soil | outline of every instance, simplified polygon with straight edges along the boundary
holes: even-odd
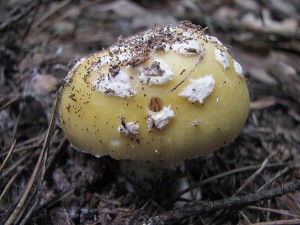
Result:
[[[221,1],[151,0],[99,0],[81,1],[5,0],[0,3],[0,224],[48,224],[52,225],[87,224],[237,224],[300,224],[300,38],[300,2],[296,0],[267,0],[225,0]],[[188,20],[205,28],[207,33],[218,37],[243,68],[248,84],[251,101],[249,118],[243,130],[233,143],[208,156],[186,161],[177,167],[155,174],[156,178],[140,180],[124,171],[131,162],[115,160],[107,156],[98,158],[73,149],[64,136],[58,121],[53,118],[57,113],[53,108],[58,91],[70,68],[81,58],[114,44],[121,38],[158,26],[163,26],[183,20]],[[142,166],[147,168],[149,163]]]

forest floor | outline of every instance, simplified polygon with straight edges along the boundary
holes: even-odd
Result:
[[[221,1],[165,0],[127,0],[53,1],[7,0],[0,2],[0,224],[56,224],[60,225],[77,224],[237,224],[300,224],[300,42],[300,2],[296,0],[226,0]],[[98,158],[73,149],[68,142],[58,124],[51,117],[56,94],[73,61],[112,45],[121,37],[125,37],[155,26],[164,26],[182,20],[188,20],[207,28],[206,32],[219,38],[234,57],[243,67],[248,84],[251,101],[249,118],[243,130],[233,143],[206,157],[185,161],[183,169],[174,171],[160,181],[149,181],[145,184],[134,181],[120,170],[120,162],[109,157]]]

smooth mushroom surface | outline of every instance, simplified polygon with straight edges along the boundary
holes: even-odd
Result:
[[[231,57],[226,48],[217,38],[205,34],[202,28],[189,22],[181,22],[174,26],[160,28],[156,27],[140,34],[121,40],[116,44],[108,49],[100,51],[78,61],[68,74],[62,96],[60,108],[60,119],[63,130],[67,138],[74,147],[97,156],[109,155],[116,159],[147,160],[151,161],[164,160],[179,160],[193,158],[206,155],[233,141],[242,129],[247,119],[249,110],[249,97],[246,81],[240,64]]]

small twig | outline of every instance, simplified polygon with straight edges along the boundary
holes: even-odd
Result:
[[[25,30],[22,37],[22,41],[24,41],[24,40],[27,36],[32,27],[33,24],[35,20],[41,4],[40,0],[36,0],[36,2],[34,4],[33,8],[34,10],[33,15],[30,16],[30,21],[29,21]]]
[[[300,219],[293,219],[289,220],[285,220],[271,221],[267,222],[255,223],[251,225],[296,225],[300,224]]]
[[[34,212],[33,211],[33,216],[35,216],[39,215],[42,211],[47,210],[54,206],[60,202],[74,192],[75,189],[79,187],[71,187],[71,188],[58,194],[58,195],[46,202],[42,205],[40,207],[36,208]]]
[[[42,135],[36,136],[27,140],[25,140],[17,145],[18,147],[15,148],[14,153],[16,153],[16,151],[20,151],[20,147],[21,148],[28,144],[28,145],[34,143],[36,141],[40,141],[42,138],[43,140],[44,134],[40,134]],[[0,157],[4,157],[2,156],[5,155],[8,153],[8,149],[7,149],[2,153],[1,153]]]
[[[31,209],[37,206],[39,196],[38,193],[39,193],[38,189],[40,188],[42,178],[41,180],[41,177],[39,182],[39,180],[34,183],[29,193],[29,195],[22,208],[20,208],[19,212],[16,218],[14,223],[19,225],[24,224],[25,224],[30,215],[30,212],[33,210]],[[42,169],[38,171],[38,173],[37,177],[40,177],[42,174],[43,173]],[[26,189],[25,190],[26,192]]]
[[[39,200],[40,191],[38,187],[37,193],[33,192],[35,193],[32,193],[32,194],[35,199],[34,199],[35,201],[24,217],[20,222],[20,224],[18,225],[25,225],[28,219],[29,219],[33,212],[36,208],[39,202],[38,200]]]
[[[21,97],[22,96],[18,95],[14,97],[5,104],[4,105],[0,107],[0,111],[4,110],[5,108],[17,101],[21,99]]]
[[[39,20],[36,20],[38,21],[34,23],[33,28],[36,28],[51,16],[64,7],[72,0],[66,0],[64,1],[63,1],[58,4],[50,10],[44,14],[43,15]]]
[[[10,173],[16,168],[21,165],[24,161],[28,160],[28,159],[31,155],[29,154],[27,154],[25,155],[15,162],[8,168],[3,171],[1,175],[0,173],[0,180],[2,179]],[[28,163],[27,161],[26,163]]]
[[[276,97],[272,96],[268,97],[266,97],[252,102],[250,103],[250,107],[251,109],[255,109],[258,110],[263,109],[276,105],[278,103],[278,99]]]
[[[9,190],[12,185],[16,179],[23,171],[26,166],[27,165],[22,165],[16,173],[11,177],[9,181],[5,186],[5,187],[2,192],[0,196],[0,203],[1,203],[4,197]]]
[[[239,216],[241,216],[242,217],[244,222],[247,224],[250,224],[248,225],[252,224],[250,220],[243,211],[239,211]]]
[[[300,219],[300,213],[298,212],[293,213],[289,211],[285,210],[277,209],[267,208],[256,206],[249,206],[246,208],[260,211],[263,211],[270,212],[274,213],[287,216],[298,218]]]
[[[281,170],[274,175],[270,180],[257,190],[257,192],[259,192],[263,190],[267,187],[274,181],[279,177],[288,172],[289,172],[290,168],[288,167],[286,167],[282,170]]]
[[[24,106],[23,104],[20,104],[20,112],[17,116],[13,125],[12,136],[15,137],[16,137],[16,135],[19,125],[21,118],[23,112]]]
[[[45,136],[44,133],[34,138],[32,138],[23,142],[24,143],[20,143],[17,145],[21,145],[19,147],[15,147],[13,154],[15,154],[21,152],[25,150],[35,149],[41,147],[43,144],[43,137]],[[8,154],[9,150],[5,150],[4,152],[0,153],[0,158],[6,156]],[[29,144],[36,141],[37,140],[38,140],[36,144],[32,145]],[[53,143],[56,144],[57,144],[57,141],[54,140]],[[29,145],[26,145],[27,144]]]
[[[157,195],[157,194],[162,193],[160,192],[164,190],[174,181],[172,180],[168,180],[165,182],[160,186],[159,186],[154,190],[152,195],[151,196],[142,207],[139,208],[141,209],[136,210],[136,211],[132,217],[131,218],[128,224],[130,225],[134,224],[133,223],[144,209],[150,204],[148,203],[151,203]]]
[[[16,139],[15,139],[6,157],[3,162],[0,166],[0,174],[7,163],[9,159],[12,154],[13,150],[14,151],[16,143]]]
[[[4,32],[12,28],[15,24],[16,23],[24,18],[29,15],[32,10],[33,9],[35,5],[33,4],[25,8],[24,6],[23,8],[13,7],[13,8],[9,13],[10,15],[11,16],[6,19],[2,20],[4,22],[0,22],[0,31],[3,32]],[[17,11],[19,13],[15,15],[14,15]]]
[[[72,8],[68,9],[64,14],[54,19],[53,21],[46,23],[42,26],[41,27],[39,31],[41,32],[42,31],[50,26],[59,22],[71,16],[80,11],[90,7],[99,3],[103,1],[104,0],[94,0],[96,1],[88,2],[83,2],[80,6],[76,6],[75,10],[74,8]]]
[[[134,222],[140,214],[149,204],[153,199],[153,197],[151,197],[151,199],[150,197],[148,201],[146,201],[146,203],[144,205],[134,212],[133,216],[131,217],[128,224],[131,225],[135,224],[134,223]]]
[[[39,188],[41,184],[45,170],[45,166],[48,152],[48,150],[52,135],[54,131],[55,123],[62,90],[62,86],[58,92],[53,109],[50,123],[44,143],[39,157],[35,167],[32,175],[22,196],[17,205],[11,214],[6,221],[5,224],[6,225],[18,224],[22,217],[24,213],[26,207],[32,199],[34,195]],[[24,217],[28,219],[30,215],[28,215],[32,210],[31,208]],[[37,185],[35,185],[36,181],[39,177],[40,178]],[[22,223],[24,223],[24,219],[23,217]],[[33,187],[36,186],[36,188]],[[35,206],[35,204],[32,205]]]
[[[199,64],[200,62],[203,58],[205,53],[206,53],[206,49],[203,49],[199,54],[198,59],[197,57],[197,61],[195,65],[183,79],[170,90],[173,91],[175,90],[183,83],[191,76],[195,69]]]
[[[47,177],[51,169],[54,167],[56,159],[59,158],[59,154],[63,152],[62,150],[68,142],[67,141],[66,137],[64,137],[60,142],[59,146],[56,149],[53,153],[53,154],[49,156],[45,172],[45,177]]]
[[[232,196],[236,196],[240,194],[244,189],[246,187],[263,171],[269,161],[269,160],[270,159],[266,158],[261,165],[259,169],[254,172],[240,187]]]
[[[35,149],[36,148],[41,147],[41,143],[38,144],[29,146],[25,146],[17,148],[14,149],[13,153],[15,154],[21,152],[25,150]],[[4,151],[4,152],[0,154],[0,158],[3,157],[8,154],[8,151]]]
[[[172,202],[179,198],[182,195],[194,189],[211,182],[215,180],[219,179],[238,173],[255,170],[261,167],[258,165],[254,165],[250,166],[247,166],[223,172],[210,177],[195,184],[190,186],[187,188],[177,193],[176,196],[167,202]],[[266,168],[273,169],[271,168],[285,167],[289,165],[290,164],[286,164],[276,163],[277,164],[272,164],[266,165]]]
[[[182,209],[172,211],[166,214],[161,215],[153,217],[148,220],[148,224],[154,225],[157,224],[170,224],[177,223],[184,219],[201,215],[206,213],[210,213],[221,209],[225,209],[238,208],[242,207],[259,202],[281,196],[287,193],[294,192],[300,189],[300,180],[295,180],[276,188],[269,191],[252,193],[244,196],[236,197],[231,197],[226,199],[209,202],[207,204],[200,206],[188,206]]]

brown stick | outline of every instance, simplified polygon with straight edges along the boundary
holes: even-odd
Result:
[[[222,200],[219,200],[211,202],[207,202],[207,204],[199,206],[189,206],[182,209],[175,210],[165,214],[160,215],[155,217],[151,217],[148,221],[148,223],[153,225],[158,224],[170,224],[177,223],[184,219],[197,216],[202,214],[209,213],[222,209],[226,209],[243,207],[252,204],[265,200],[274,198],[275,197],[281,196],[287,193],[294,192],[297,190],[300,190],[300,180],[295,180],[276,188],[269,191],[258,192],[246,195],[245,196],[233,197]]]
[[[173,91],[175,90],[183,83],[191,76],[195,69],[203,58],[205,53],[206,53],[206,49],[202,49],[204,50],[200,52],[195,65],[183,79],[170,90]]]

